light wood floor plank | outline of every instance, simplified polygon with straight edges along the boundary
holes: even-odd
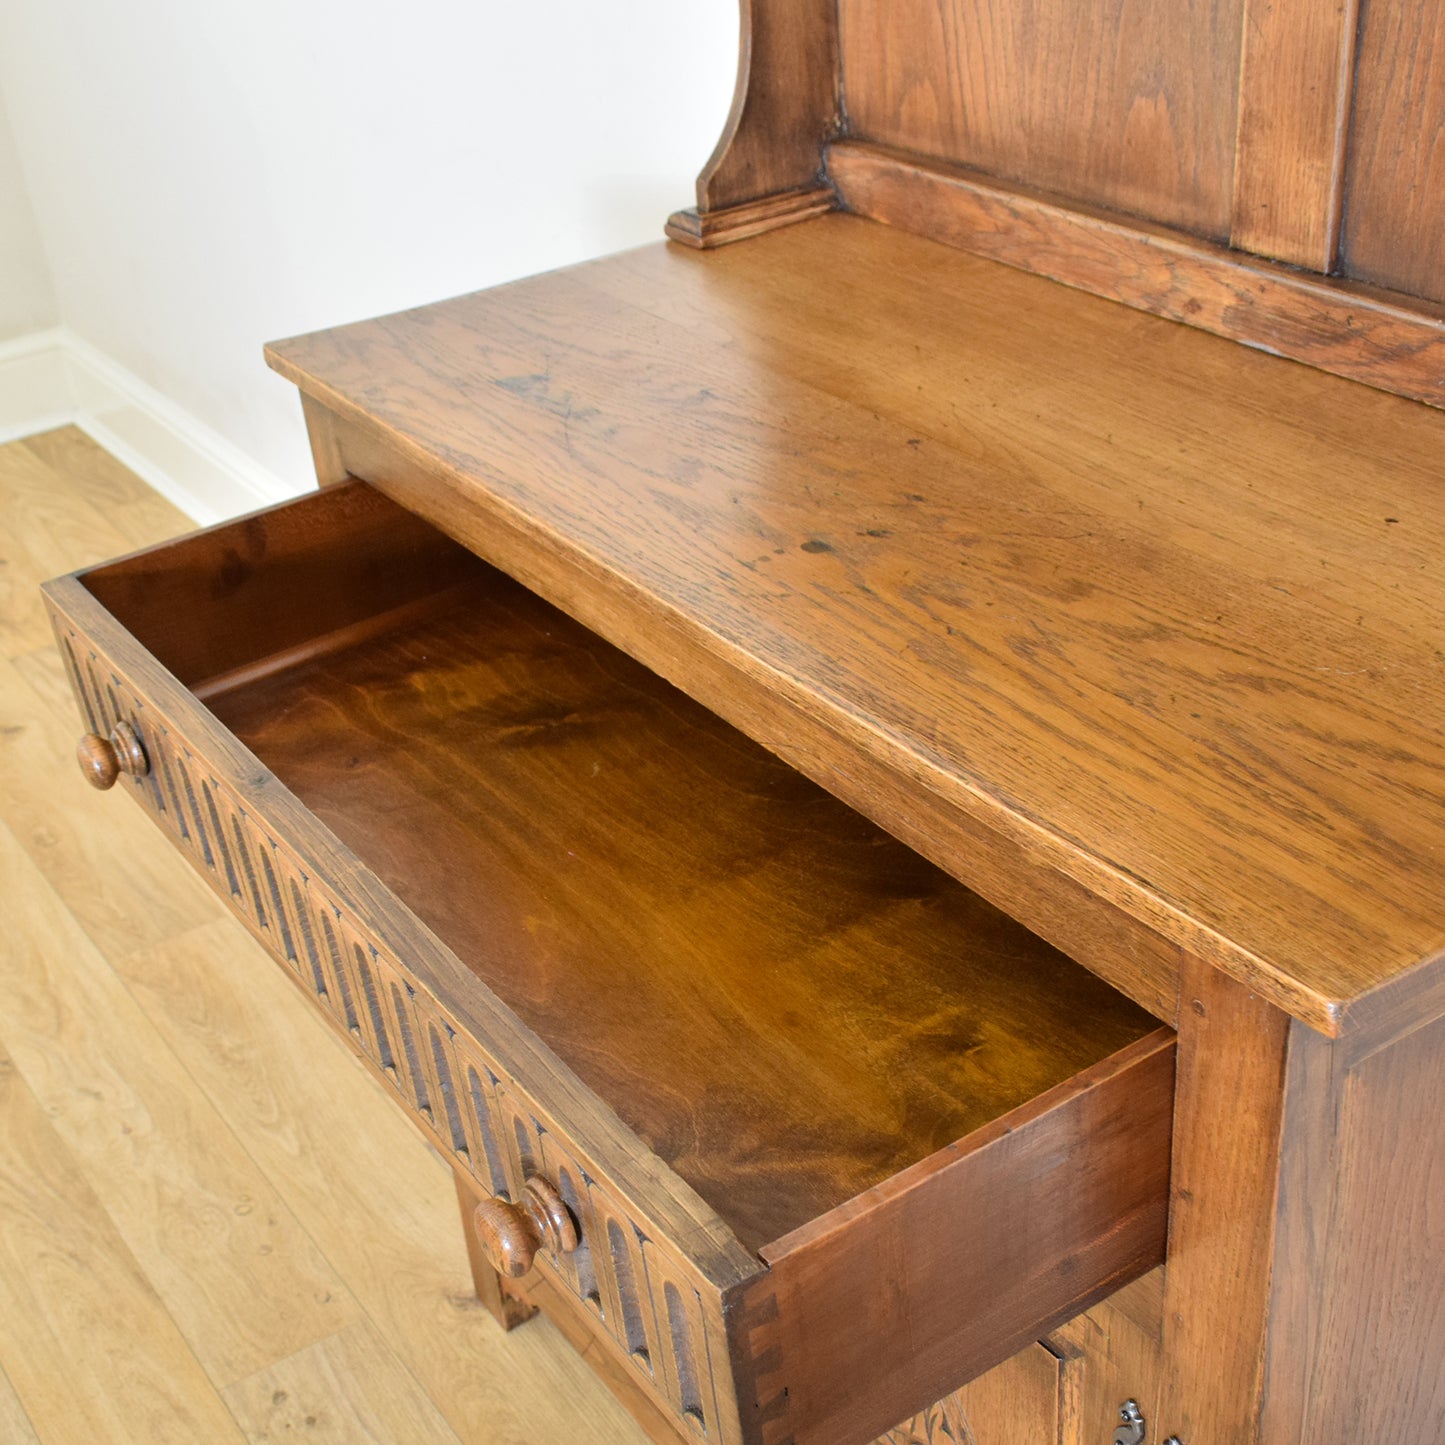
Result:
[[[0,1284],[0,1361],[35,1431],[46,1445],[240,1445],[242,1434],[17,1071],[8,1054],[0,1053]]]
[[[219,915],[220,907],[181,861],[160,850],[133,847],[148,825],[129,811],[105,807],[109,798],[74,789],[77,770],[69,753],[83,728],[39,600],[39,584],[48,578],[132,547],[126,528],[95,507],[71,476],[84,462],[123,495],[136,488],[150,491],[73,427],[40,438],[0,446],[0,661],[9,656],[30,688],[16,688],[14,675],[0,681],[0,813],[102,948],[124,950],[171,936]],[[147,525],[159,526],[166,514],[158,512]],[[46,456],[65,463],[67,470],[56,470]],[[134,860],[118,868],[117,857]],[[185,529],[190,525],[170,508]]]
[[[0,827],[0,895],[16,901],[11,921],[22,923],[0,954],[0,1034],[22,1076],[211,1379],[223,1385],[247,1376],[337,1331],[360,1313],[353,1298],[147,1020],[133,998],[5,828]]]
[[[253,1445],[287,1445],[299,1437],[314,1445],[461,1445],[456,1436],[421,1387],[367,1322],[361,1321],[225,1391],[225,1398]]]
[[[0,815],[93,940],[107,955],[125,952],[173,936],[222,915],[222,906],[185,862],[161,842],[152,824],[116,790],[100,794],[84,784],[73,756],[74,743],[83,729],[74,703],[64,714],[34,692],[15,665],[0,657],[0,690],[5,706],[0,721]],[[26,658],[31,672],[59,664],[40,662],[38,652]]]
[[[145,547],[195,528],[191,519],[73,425],[25,438],[22,445],[63,478],[65,484],[100,512],[115,529],[125,536],[131,548]]]
[[[118,964],[154,1022],[346,1281],[383,1334],[464,1441],[556,1445],[583,1439],[601,1445],[642,1440],[635,1425],[545,1321],[535,1321],[505,1336],[473,1296],[449,1169],[419,1139],[379,1084],[354,1060],[279,969],[235,923],[227,921],[129,956]]]
[[[44,644],[52,633],[37,588],[47,578],[132,549],[124,534],[22,441],[0,447],[0,622],[0,649],[8,657]]]
[[[41,704],[47,709],[56,729],[56,736],[63,739],[68,729],[78,730],[80,726],[80,713],[72,692],[64,661],[52,640],[44,645],[9,659],[16,671],[29,687]]]
[[[6,1374],[0,1369],[0,1440],[7,1445],[40,1445],[39,1439]]]

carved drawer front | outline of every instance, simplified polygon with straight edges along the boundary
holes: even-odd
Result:
[[[499,1268],[541,1271],[686,1436],[725,1442],[864,1444],[989,1370],[1163,1256],[1174,1042],[1149,1016],[651,674],[375,491],[353,483],[47,585],[47,598],[87,729],[79,759],[90,782],[127,787],[389,1086],[434,1144],[473,1177]]]

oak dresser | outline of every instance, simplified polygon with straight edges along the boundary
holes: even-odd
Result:
[[[91,783],[125,786],[369,1063],[454,1171],[479,1295],[507,1328],[541,1308],[582,1348],[654,1438],[736,1445],[1315,1445],[1445,1441],[1445,275],[1445,12],[1420,0],[891,0],[745,0],[738,98],[696,198],[658,245],[422,309],[274,344],[268,360],[301,390],[321,489],[296,501],[52,583],[45,590],[86,728],[78,756]]]

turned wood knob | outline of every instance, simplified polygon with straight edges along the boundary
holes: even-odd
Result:
[[[473,1214],[475,1232],[489,1263],[502,1276],[518,1279],[529,1271],[540,1248],[556,1254],[575,1251],[579,1243],[577,1227],[556,1189],[545,1179],[534,1176],[527,1179],[521,1201],[515,1204],[498,1197],[492,1197],[476,1204]]]
[[[149,762],[138,735],[128,722],[120,721],[112,728],[107,738],[95,733],[86,733],[77,744],[77,758],[86,780],[95,788],[103,790],[113,786],[122,772],[135,777],[144,776],[149,770]]]

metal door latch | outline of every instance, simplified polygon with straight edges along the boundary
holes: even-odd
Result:
[[[1119,1413],[1122,1423],[1116,1430],[1113,1437],[1113,1445],[1145,1445],[1146,1435],[1146,1426],[1136,1401],[1130,1399],[1121,1406]]]
[[[1147,1426],[1136,1401],[1129,1399],[1120,1408],[1119,1413],[1122,1424],[1116,1428],[1113,1438],[1113,1445],[1146,1445],[1147,1433]],[[1178,1437],[1171,1435],[1161,1445],[1183,1445]]]

